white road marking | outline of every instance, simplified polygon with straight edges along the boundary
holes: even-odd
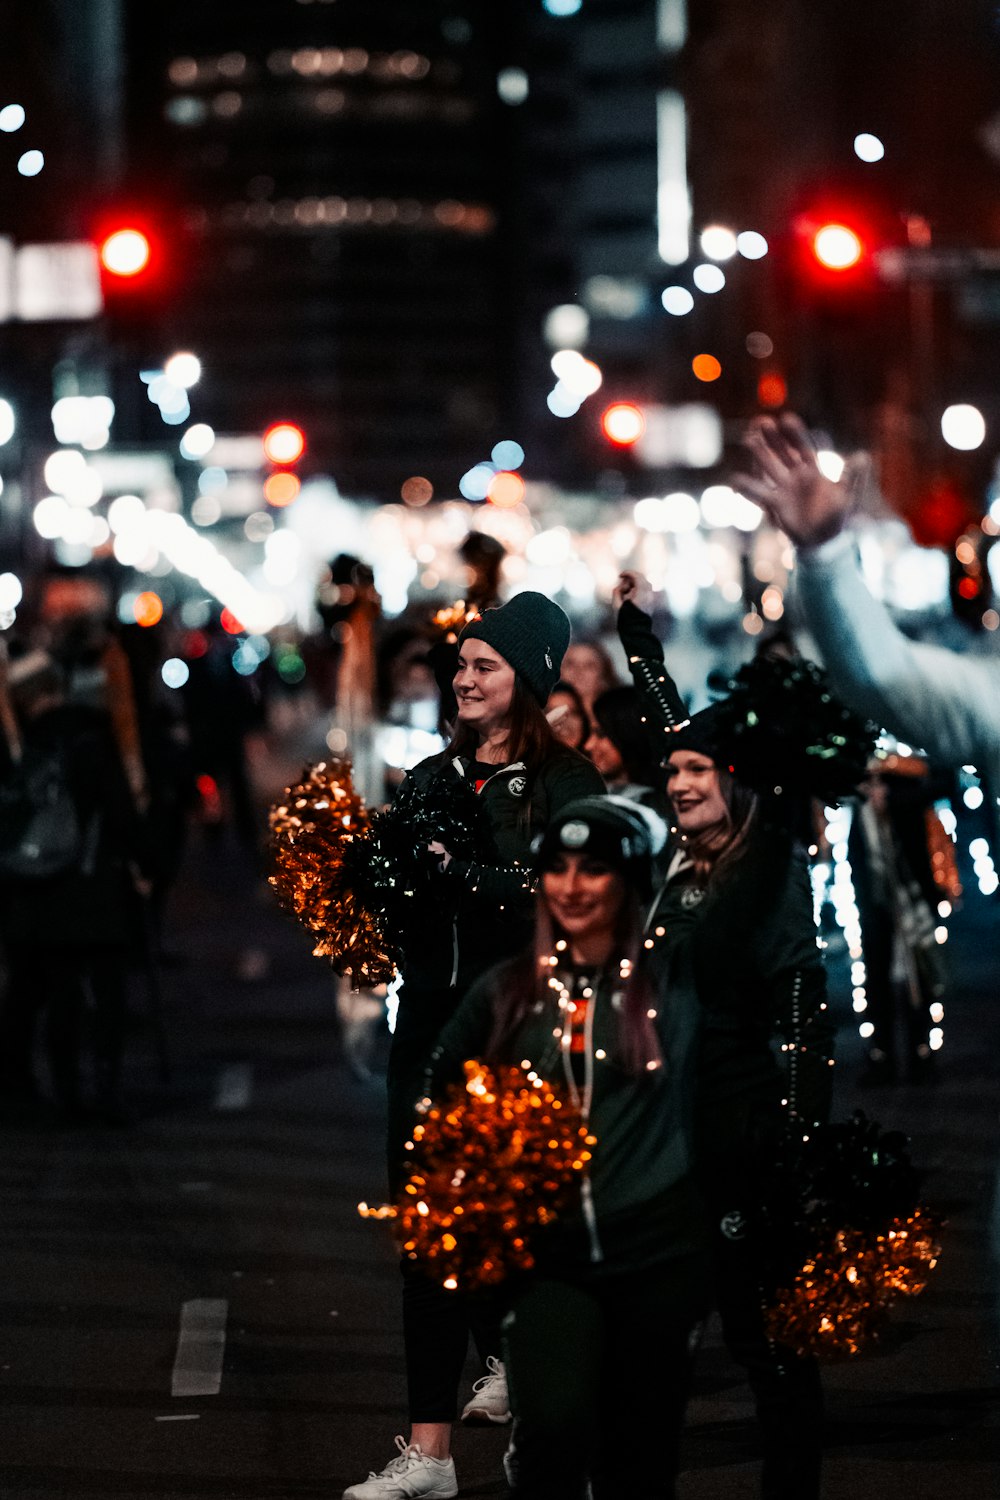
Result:
[[[225,1348],[228,1301],[221,1299],[195,1299],[182,1304],[177,1349],[172,1374],[171,1393],[175,1398],[219,1394]]]
[[[233,1112],[245,1109],[250,1102],[253,1090],[253,1066],[248,1063],[238,1063],[224,1068],[219,1076],[214,1103],[214,1108],[219,1111]]]

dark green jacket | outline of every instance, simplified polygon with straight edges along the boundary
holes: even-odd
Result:
[[[624,1070],[618,1051],[617,980],[597,979],[589,1054],[565,1054],[557,1034],[563,1018],[552,990],[533,1006],[488,1061],[518,1066],[528,1058],[536,1072],[548,1081],[568,1083],[571,1076],[580,1092],[589,1067],[593,1078],[589,1123],[597,1141],[589,1171],[581,1175],[580,1200],[539,1243],[541,1261],[562,1265],[601,1265],[611,1272],[653,1263],[697,1248],[702,1242],[703,1218],[692,1180],[692,1128],[698,1010],[686,952],[679,950],[655,952],[647,963],[656,1016],[654,1023],[663,1065],[638,1077]],[[494,999],[513,984],[530,982],[531,965],[523,960],[499,966],[477,982],[442,1032],[434,1052],[428,1082],[431,1093],[460,1076],[464,1060],[486,1057],[494,1025]]]

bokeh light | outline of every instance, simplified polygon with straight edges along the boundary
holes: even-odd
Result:
[[[697,288],[704,293],[713,294],[722,290],[726,283],[726,278],[724,273],[718,265],[712,264],[700,264],[693,269],[692,278]]]
[[[701,235],[699,243],[703,254],[715,261],[722,261],[730,259],[737,253],[738,243],[736,234],[729,228],[719,225],[707,226]]]
[[[720,361],[713,355],[706,353],[701,353],[693,359],[691,368],[696,378],[700,381],[708,383],[716,380],[722,375],[722,367]]]
[[[305,437],[302,429],[293,423],[284,422],[275,424],[268,428],[264,435],[263,444],[265,455],[272,464],[289,464],[297,462],[302,456],[305,450]]]
[[[159,623],[163,616],[163,603],[159,595],[152,591],[143,591],[136,596],[133,608],[134,616],[137,624],[145,628],[150,628]]]
[[[855,138],[853,144],[855,153],[859,159],[867,163],[874,163],[884,159],[885,149],[881,140],[872,133],[860,133]]]
[[[110,274],[127,278],[140,274],[147,266],[151,257],[151,247],[147,236],[140,230],[133,228],[122,228],[109,235],[102,243],[100,250],[101,263]]]
[[[487,497],[491,503],[501,509],[511,509],[520,504],[524,497],[526,487],[523,479],[519,474],[509,471],[501,471],[495,474],[488,488]]]
[[[422,476],[412,476],[403,483],[400,493],[403,502],[410,507],[419,508],[429,503],[434,493],[433,484],[426,478]]]
[[[694,299],[691,293],[687,288],[677,285],[673,285],[664,289],[661,298],[662,305],[667,312],[674,316],[684,316],[692,311],[694,304]]]
[[[960,451],[972,451],[980,447],[985,439],[986,427],[983,415],[975,406],[968,404],[956,404],[948,407],[941,416],[941,431],[945,441],[951,447]]]
[[[268,476],[263,485],[264,496],[268,503],[277,508],[285,507],[295,500],[301,490],[301,481],[296,474],[283,471],[279,471]]]
[[[602,415],[601,424],[605,437],[615,445],[625,447],[634,445],[643,435],[646,425],[645,417],[639,406],[629,402],[617,402],[609,406]]]

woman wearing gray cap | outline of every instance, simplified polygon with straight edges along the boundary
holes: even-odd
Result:
[[[526,591],[468,624],[461,634],[454,687],[458,705],[456,730],[448,749],[414,767],[396,798],[402,813],[418,807],[430,788],[475,791],[490,850],[480,859],[457,858],[441,839],[430,839],[427,847],[434,869],[432,899],[419,903],[403,937],[402,985],[388,1071],[388,1152],[390,1185],[395,1193],[405,1167],[405,1152],[430,1050],[474,980],[530,940],[533,913],[531,843],[573,798],[603,792],[603,779],[587,759],[555,739],[543,711],[571,637],[566,612],[542,594]],[[404,1496],[452,1496],[458,1493],[450,1447],[459,1384],[471,1330],[488,1372],[463,1412],[463,1421],[500,1423],[510,1420],[496,1309],[486,1307],[470,1317],[469,1305],[403,1261],[403,1308],[411,1434],[401,1453],[384,1470],[345,1490],[345,1500],[395,1500]]]

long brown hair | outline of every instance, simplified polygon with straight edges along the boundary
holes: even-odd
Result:
[[[620,1060],[626,1072],[636,1076],[661,1068],[662,1053],[651,1013],[658,1003],[642,960],[644,952],[644,909],[633,886],[625,881],[625,896],[617,923],[612,961],[617,968],[626,959],[630,969],[624,982],[622,1002],[618,1017],[618,1044]],[[563,934],[554,921],[542,890],[537,894],[534,948],[504,966],[498,974],[492,997],[494,1022],[487,1049],[489,1056],[496,1057],[533,1007],[552,1003],[552,991],[548,983],[552,973],[550,961]]]
[[[725,822],[697,835],[685,837],[684,846],[693,861],[699,881],[703,884],[713,884],[726,876],[745,854],[759,820],[759,797],[754,791],[736,779],[732,772],[713,761],[719,777],[720,791],[728,813]]]
[[[565,748],[556,739],[540,703],[516,672],[508,720],[506,763],[523,762],[530,776],[534,775],[552,754]],[[475,760],[479,747],[478,737],[474,729],[459,720],[445,753],[450,756],[458,755]]]

